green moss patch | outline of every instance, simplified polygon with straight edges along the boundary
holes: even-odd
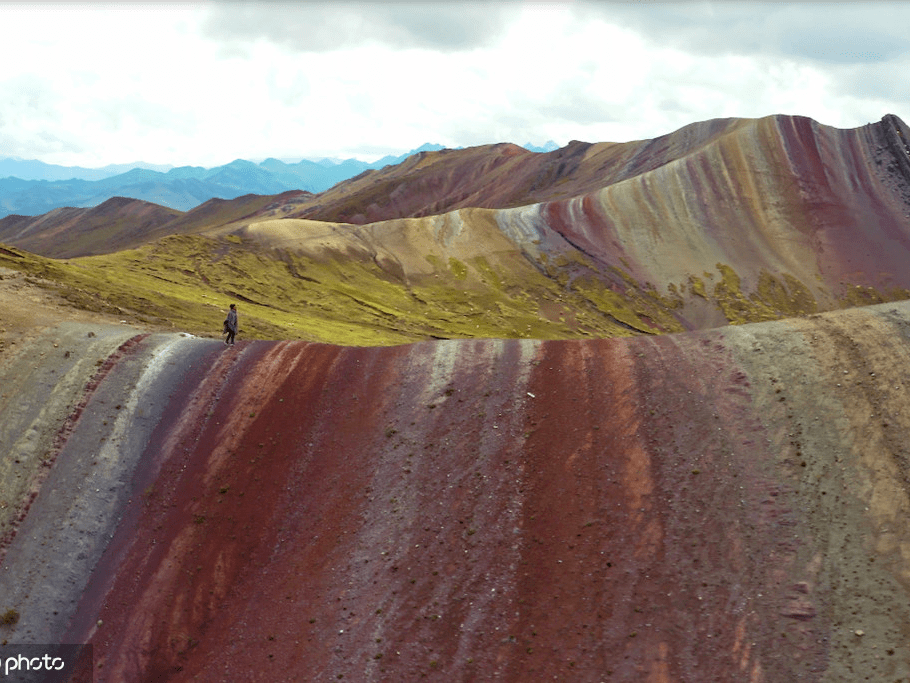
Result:
[[[721,275],[720,281],[715,285],[713,294],[717,303],[731,324],[766,321],[814,313],[818,311],[818,305],[810,290],[798,279],[788,274],[784,275],[779,279],[764,271],[760,273],[757,290],[747,296],[741,289],[741,279],[734,269],[718,262],[717,267]]]
[[[136,249],[105,255],[65,260],[45,259],[14,248],[0,247],[0,265],[29,273],[48,282],[76,307],[128,317],[134,320],[202,336],[218,337],[229,303],[238,303],[242,339],[302,339],[348,345],[390,345],[432,338],[517,337],[546,339],[654,334],[684,331],[679,319],[689,297],[698,296],[718,306],[731,324],[754,322],[817,312],[818,306],[809,288],[788,273],[778,277],[762,272],[755,292],[744,293],[739,275],[728,265],[716,264],[720,277],[707,273],[713,290],[698,276],[690,275],[687,286],[669,287],[665,296],[652,286],[638,284],[630,274],[614,266],[599,270],[581,254],[563,254],[534,262],[518,253],[501,253],[460,261],[453,257],[427,256],[435,271],[428,275],[398,273],[371,259],[340,253],[315,257],[291,251],[271,249],[233,235],[224,237],[170,236]],[[863,305],[910,296],[905,289],[884,295],[868,287],[851,287],[843,297],[844,305]]]
[[[241,338],[282,339],[295,338],[351,345],[389,345],[431,338],[511,337],[556,338],[623,335],[661,330],[646,318],[667,322],[667,330],[680,328],[657,299],[641,294],[626,296],[591,277],[569,283],[567,276],[554,281],[520,256],[500,255],[495,263],[481,256],[464,263],[454,258],[427,257],[437,270],[434,275],[404,279],[381,268],[376,262],[340,254],[317,259],[294,252],[268,249],[235,236],[218,238],[185,235],[168,237],[135,250],[68,260],[46,259],[15,250],[0,254],[0,261],[50,281],[74,306],[125,316],[201,336],[218,336],[229,303],[236,302],[240,313]]]
[[[844,285],[843,292],[839,298],[840,305],[845,308],[871,305],[886,302],[910,299],[910,290],[899,288],[894,288],[885,292],[881,292],[873,287],[860,285]]]

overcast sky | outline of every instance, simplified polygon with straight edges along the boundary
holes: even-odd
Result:
[[[431,142],[454,147],[500,142],[625,141],[660,136],[692,122],[721,117],[759,117],[777,113],[806,115],[832,127],[849,128],[878,120],[888,112],[910,121],[910,2],[820,2],[530,2],[502,2],[243,3],[217,2],[134,4],[0,4],[0,159],[9,156],[90,167],[135,161],[213,167],[235,159],[353,157],[369,160]]]

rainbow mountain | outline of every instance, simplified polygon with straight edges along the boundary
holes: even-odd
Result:
[[[125,200],[93,212],[0,222],[5,306],[51,307],[39,324],[8,328],[0,352],[0,597],[0,635],[9,643],[72,642],[92,645],[69,680],[344,680],[889,681],[910,679],[908,478],[910,283],[910,129],[891,115],[862,128],[840,131],[801,117],[709,121],[646,142],[585,144],[536,155],[508,145],[424,153],[313,195],[298,193],[215,202],[141,224],[128,216],[151,207]],[[241,310],[240,342],[228,348],[216,337],[228,302]]]

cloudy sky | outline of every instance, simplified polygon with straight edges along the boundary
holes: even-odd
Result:
[[[744,0],[668,2],[467,2],[411,2],[303,3],[256,2],[0,4],[0,158],[11,156],[65,165],[98,166],[139,161],[161,164],[215,166],[235,159],[353,157],[369,160],[431,142],[453,147],[503,142],[623,141],[655,137],[695,121],[721,117],[758,117],[777,113],[806,115],[832,127],[855,128],[891,112],[910,122],[910,2],[748,2]]]

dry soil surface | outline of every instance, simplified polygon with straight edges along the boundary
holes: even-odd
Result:
[[[11,349],[20,348],[30,340],[34,339],[41,330],[64,321],[91,323],[140,325],[138,321],[75,308],[51,288],[50,284],[12,269],[0,267],[0,365]]]

